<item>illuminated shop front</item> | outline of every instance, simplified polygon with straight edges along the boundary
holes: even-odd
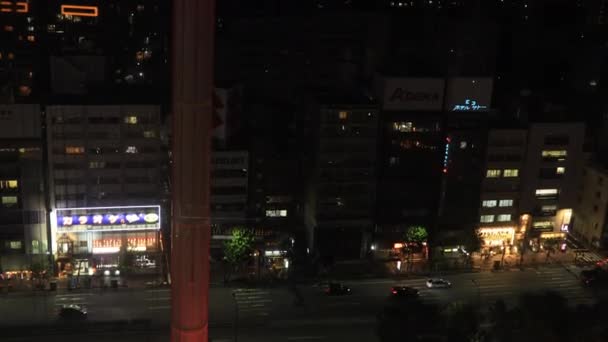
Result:
[[[515,233],[515,228],[511,227],[487,227],[485,228],[479,228],[478,232],[482,241],[482,245],[487,247],[498,246],[509,246],[513,244],[514,237]]]
[[[91,274],[106,269],[129,267],[134,270],[155,270],[160,260],[160,206],[129,206],[127,207],[109,207],[57,209],[53,214],[52,222],[56,235],[56,251],[59,270],[69,274],[74,269]]]

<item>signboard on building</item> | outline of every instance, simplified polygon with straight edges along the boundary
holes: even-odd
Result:
[[[160,206],[123,206],[121,207],[103,207],[81,208],[64,208],[56,210],[56,215],[53,215],[54,221],[58,233],[75,232],[119,231],[142,230],[156,230],[160,229]]]
[[[485,246],[501,246],[505,244],[509,245],[513,243],[514,240],[515,230],[513,227],[489,227],[485,228],[479,228],[478,233],[483,242]]]
[[[493,87],[493,80],[490,78],[453,78],[448,81],[446,109],[448,111],[461,112],[481,112],[488,111],[491,107],[491,103]]]
[[[441,111],[443,102],[444,90],[444,79],[426,78],[384,78],[381,82],[382,89],[383,109],[393,111]]]

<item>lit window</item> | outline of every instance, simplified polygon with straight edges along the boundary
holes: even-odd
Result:
[[[484,200],[482,203],[482,207],[488,207],[486,208],[496,207],[497,203],[497,201],[495,200]]]
[[[500,177],[501,173],[501,170],[499,169],[488,169],[486,173],[486,177],[489,178],[495,178]]]
[[[557,167],[556,170],[556,174],[564,174],[565,172],[565,167]]]
[[[89,168],[95,169],[96,168],[104,168],[105,166],[105,162],[101,161],[92,161],[90,162],[89,163]]]
[[[348,119],[349,112],[347,111],[340,111],[339,114],[339,118],[340,120],[344,120]]]
[[[125,153],[135,154],[138,153],[138,150],[136,146],[127,146],[126,151],[125,149]]]
[[[124,118],[124,122],[127,124],[136,124],[138,123],[138,119],[137,116],[128,116]]]
[[[20,241],[10,241],[9,245],[10,247],[10,249],[20,250],[22,247],[22,242]]]
[[[13,206],[17,204],[17,197],[15,196],[2,196],[1,200],[3,206],[8,207]]]
[[[511,214],[499,214],[501,215],[497,215],[497,221],[500,222],[504,222],[511,221]]]
[[[542,152],[542,156],[544,159],[551,160],[556,160],[560,161],[565,160],[565,159],[567,155],[567,151],[565,150],[543,150]]]
[[[68,154],[83,154],[85,150],[84,147],[80,146],[66,146],[65,149],[65,153]]]
[[[0,180],[0,189],[14,189],[18,188],[18,181],[16,180]]]
[[[156,136],[156,132],[153,130],[148,130],[143,132],[143,136],[146,138],[155,138]]]
[[[533,223],[533,228],[536,229],[549,230],[553,230],[554,226],[553,221],[539,221]]]
[[[287,215],[287,210],[283,210],[266,210],[265,215],[267,217],[286,217]]]
[[[12,32],[14,29],[15,28],[11,25],[5,25],[4,28],[4,30],[8,32]]]
[[[403,132],[411,132],[415,130],[412,122],[394,122],[393,125],[393,129],[394,131]]]
[[[28,35],[27,38],[28,41],[31,42],[35,42],[35,36],[33,35]]]
[[[518,174],[519,170],[517,169],[505,169],[503,173],[503,177],[507,177],[505,178],[512,177],[518,177]]]
[[[535,194],[537,198],[541,198],[550,199],[555,198],[558,196],[559,190],[557,189],[537,189],[535,192]]]
[[[480,222],[485,223],[490,223],[494,222],[494,215],[481,215],[480,218]]]
[[[513,200],[511,199],[504,199],[499,201],[499,207],[512,207],[513,205]]]

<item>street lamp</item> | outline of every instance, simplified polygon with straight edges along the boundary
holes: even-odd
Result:
[[[238,340],[238,323],[239,319],[238,308],[238,303],[236,297],[236,292],[233,291],[232,293],[232,297],[234,302],[235,311],[234,326],[234,342],[237,342]]]

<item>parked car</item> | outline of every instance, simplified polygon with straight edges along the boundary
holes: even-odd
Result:
[[[581,271],[580,278],[585,285],[590,286],[596,286],[604,284],[608,284],[608,271],[602,269],[598,267],[595,268]]]
[[[325,293],[328,295],[347,295],[351,293],[351,291],[350,287],[340,283],[329,283],[327,287],[325,289]]]
[[[426,281],[426,286],[429,288],[449,288],[451,287],[451,283],[449,281],[439,278],[431,278]]]
[[[61,320],[68,321],[81,321],[87,319],[87,310],[83,306],[72,304],[68,305],[63,305],[59,310],[58,315]]]
[[[391,297],[402,298],[417,298],[419,295],[419,291],[416,289],[411,287],[405,286],[393,286],[391,289]]]

